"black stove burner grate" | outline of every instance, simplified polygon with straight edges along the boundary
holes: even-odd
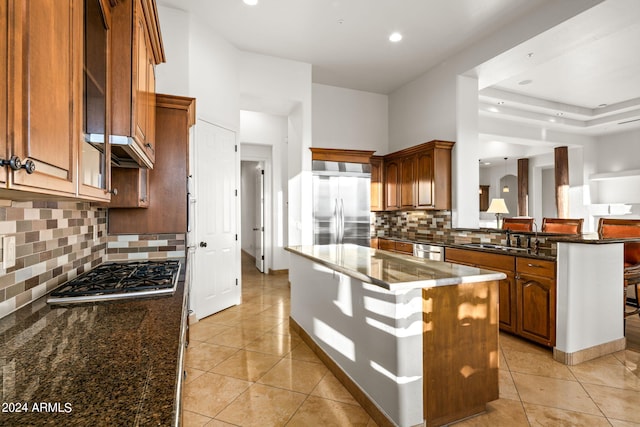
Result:
[[[174,288],[181,263],[176,260],[166,260],[164,261],[142,261],[123,263],[109,263],[103,264],[73,279],[62,286],[57,290],[51,293],[51,297],[59,298],[98,297],[103,295],[107,296],[126,293],[131,294],[142,292],[170,290]]]

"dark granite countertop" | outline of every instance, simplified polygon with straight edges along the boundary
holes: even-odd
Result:
[[[588,233],[590,234],[576,235],[558,235],[552,236],[546,239],[555,242],[576,243],[591,244],[610,244],[615,243],[636,242],[640,241],[640,238],[600,238],[597,233]]]
[[[412,239],[384,236],[377,237],[379,238],[409,243],[428,244],[438,246],[447,247],[470,250],[501,254],[538,259],[542,259],[552,261],[556,261],[556,254],[549,249],[541,248],[537,253],[533,250],[511,249],[499,249],[489,248],[471,247],[464,244],[452,243],[422,239],[418,238]]]
[[[460,249],[472,250],[507,255],[536,259],[541,259],[551,261],[556,261],[556,256],[550,249],[542,248],[537,252],[531,249],[526,249],[528,250],[513,248],[515,249],[498,249],[490,248],[472,247],[462,244],[448,244],[445,246]]]
[[[176,397],[180,387],[178,366],[181,356],[185,299],[185,283],[181,280],[174,295],[170,296],[61,306],[48,306],[45,296],[0,320],[0,376],[3,387],[2,411],[0,415],[0,426],[14,426],[33,425],[70,426],[133,425],[158,426],[173,425],[180,404]]]

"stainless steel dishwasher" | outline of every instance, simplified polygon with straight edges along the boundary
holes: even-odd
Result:
[[[414,256],[421,258],[425,258],[431,260],[442,261],[442,248],[441,246],[425,244],[414,244]]]

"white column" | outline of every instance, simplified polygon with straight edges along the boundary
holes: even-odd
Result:
[[[479,164],[478,160],[480,156],[479,150],[478,103],[478,79],[459,75],[457,79],[456,104],[457,117],[456,132],[456,143],[453,149],[452,157],[452,227],[476,228],[479,226]]]

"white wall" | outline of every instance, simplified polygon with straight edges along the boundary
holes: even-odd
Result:
[[[599,137],[593,147],[595,162],[593,173],[607,173],[634,170],[640,170],[640,130],[625,132]],[[590,186],[594,187],[596,191],[592,191],[593,203],[600,204],[627,204],[631,205],[630,215],[625,218],[640,217],[640,175],[601,181],[588,181]]]
[[[189,16],[186,12],[162,6],[158,6],[158,10],[163,38],[166,62],[156,67],[156,81],[157,85],[156,89],[158,93],[186,96],[189,96],[189,25]]]
[[[555,196],[555,170],[552,168],[547,168],[541,170],[541,177],[542,179],[541,184],[543,189],[541,202],[542,204],[542,217],[557,217],[557,210]]]
[[[197,98],[196,113],[199,118],[232,130],[237,131],[239,127],[239,66],[238,59],[239,51],[227,41],[219,36],[204,24],[200,22],[198,17],[190,16],[190,31],[189,78],[190,96]]]
[[[312,84],[313,147],[364,150],[375,150],[378,155],[388,154],[388,97],[384,95],[318,84]]]
[[[287,211],[288,189],[288,147],[287,143],[288,117],[244,110],[240,114],[240,125],[241,159],[248,159],[265,161],[265,258],[267,269],[280,270],[288,268],[288,257],[283,248],[287,245],[288,221]]]
[[[235,131],[239,129],[239,68],[238,59],[239,51],[205,24],[200,18],[183,11],[161,6],[158,10],[167,62],[157,67],[156,90],[160,93],[188,96],[196,98],[196,117]]]
[[[251,53],[244,52],[240,53],[240,95],[255,105],[277,106],[290,105],[288,113],[288,143],[287,147],[288,177],[288,240],[284,245],[295,245],[303,243],[312,243],[313,235],[311,201],[311,180],[304,177],[311,174],[311,155],[310,151],[312,136],[312,89],[310,64]]]
[[[477,193],[478,173],[477,157],[474,163],[457,151],[476,150],[472,140],[461,135],[458,131],[466,132],[467,124],[458,122],[469,118],[464,115],[458,117],[459,110],[464,108],[464,103],[477,103],[477,94],[469,93],[467,85],[458,85],[458,75],[477,76],[476,72],[471,70],[547,30],[569,18],[602,1],[600,0],[567,0],[560,2],[549,2],[507,25],[458,54],[450,57],[413,81],[401,87],[389,95],[389,135],[390,152],[435,139],[456,141],[453,155],[456,163],[453,184],[454,191],[453,208],[454,212],[477,212],[478,204],[475,197],[465,197],[473,191]],[[473,227],[477,225],[477,215],[452,215],[453,227]]]

